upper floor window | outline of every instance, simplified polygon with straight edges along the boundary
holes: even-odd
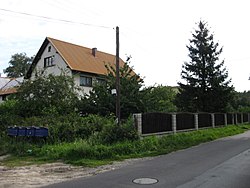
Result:
[[[44,59],[44,67],[47,67],[55,65],[54,64],[54,56],[50,56],[45,58]]]
[[[80,86],[85,86],[92,87],[92,77],[82,76],[80,76]]]
[[[48,47],[48,52],[51,52],[51,46]]]

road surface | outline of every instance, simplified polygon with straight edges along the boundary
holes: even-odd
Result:
[[[47,188],[68,188],[72,187],[77,188],[131,188],[129,187],[138,188],[150,187],[155,188],[218,188],[250,188],[250,131],[249,131],[242,134],[217,140],[190,148],[154,158],[150,160],[144,161],[115,170],[107,172],[86,178],[81,178],[70,181],[60,183],[47,186]]]

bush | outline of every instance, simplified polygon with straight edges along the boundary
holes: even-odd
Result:
[[[133,141],[133,140],[137,140],[139,137],[135,128],[133,124],[132,118],[130,118],[124,123],[123,123],[119,126],[114,122],[109,123],[105,125],[104,125],[103,129],[97,136],[100,142],[104,144],[112,144],[116,142],[119,142],[128,140]]]
[[[47,76],[42,75],[38,76],[33,80],[26,80],[18,89],[18,93],[16,94],[16,98],[18,102],[18,110],[21,115],[25,117],[50,115],[50,113],[55,114],[68,114],[75,110],[76,104],[79,102],[76,91],[77,89],[74,84],[74,79],[71,77],[63,74],[56,76],[51,74]]]
[[[39,127],[47,127],[49,130],[49,135],[46,142],[53,144],[54,143],[69,142],[73,142],[80,139],[88,139],[93,143],[102,143],[109,144],[120,141],[127,140],[134,140],[138,138],[138,136],[135,129],[134,130],[132,119],[130,119],[124,123],[120,126],[116,125],[113,117],[104,117],[96,115],[91,115],[84,117],[80,117],[77,113],[74,113],[63,116],[54,116],[34,117],[30,117],[26,118],[12,115],[4,115],[0,117],[0,127],[1,135],[7,135],[6,131],[8,126],[12,126],[14,125],[22,127],[28,127],[32,126]],[[22,138],[19,139],[22,140]]]
[[[17,104],[15,100],[9,100],[5,102],[0,104],[0,135],[1,139],[5,134],[6,136],[6,130],[8,126],[14,125],[19,121],[20,117],[17,115],[16,114],[16,104]]]

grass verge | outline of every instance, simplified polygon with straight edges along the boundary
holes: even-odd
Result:
[[[158,137],[155,136],[147,137],[141,140],[120,142],[111,145],[97,144],[92,144],[86,140],[80,140],[70,143],[64,143],[53,145],[49,145],[37,146],[33,144],[22,143],[22,147],[20,147],[20,143],[11,145],[10,151],[15,151],[13,156],[2,161],[1,164],[11,166],[32,164],[36,163],[41,164],[41,163],[58,161],[59,160],[69,164],[94,167],[110,163],[113,161],[131,158],[136,158],[160,155],[183,149],[220,138],[242,133],[250,129],[250,125],[231,125],[229,126],[211,129],[205,129],[197,131],[185,132]]]

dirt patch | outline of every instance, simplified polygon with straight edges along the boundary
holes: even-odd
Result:
[[[91,176],[107,171],[109,171],[120,168],[127,165],[133,164],[139,161],[152,159],[150,157],[149,158],[131,159],[126,160],[121,162],[114,162],[113,164],[100,166],[95,168],[79,167],[74,166],[58,162],[56,163],[52,163],[40,165],[33,165],[18,167],[12,167],[0,166],[0,188],[14,188],[18,187],[27,188],[32,188],[44,186],[69,180],[82,177],[86,177]]]

